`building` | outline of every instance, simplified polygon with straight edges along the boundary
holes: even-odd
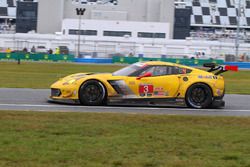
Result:
[[[37,27],[38,9],[38,2],[31,1],[27,1],[21,2],[23,1],[17,1],[17,5],[16,20],[16,33],[27,33],[31,31],[37,32]]]
[[[83,36],[89,36],[91,37],[96,36],[96,38],[103,40],[107,37],[124,38],[137,39],[135,38],[154,39],[171,39],[173,36],[174,8],[174,0],[95,0],[16,0],[2,0],[0,6],[0,17],[4,18],[3,24],[4,30],[8,29],[9,33],[27,33],[31,31],[41,34],[50,34],[61,33],[64,35],[78,35],[79,27],[81,30],[80,34]],[[77,15],[76,9],[86,9],[86,11],[81,18]],[[6,31],[1,32],[6,34]]]
[[[76,8],[84,8],[87,10],[81,18],[82,25],[80,29],[87,30],[96,31],[100,32],[100,29],[105,27],[107,31],[117,30],[118,31],[129,32],[136,29],[138,32],[142,32],[144,28],[148,29],[152,27],[151,31],[148,31],[148,36],[152,35],[151,39],[158,36],[153,36],[157,33],[165,33],[165,38],[172,38],[173,31],[174,13],[174,0],[52,0],[39,0],[37,32],[48,34],[46,33],[62,32],[67,35],[75,35],[70,33],[69,32],[71,25],[73,30],[79,29],[79,17],[76,12]],[[110,25],[111,21],[116,22],[120,22],[125,25],[127,24],[127,29],[121,28],[121,26],[115,26],[115,24]],[[155,24],[159,23],[159,26],[164,26],[157,29],[157,26],[152,26]],[[89,22],[93,23],[92,26],[88,27]],[[156,31],[160,29],[165,31],[158,32]],[[120,33],[120,36],[128,34]],[[101,33],[104,35],[104,32]],[[87,20],[88,22],[84,22]],[[94,23],[95,25],[93,28]]]

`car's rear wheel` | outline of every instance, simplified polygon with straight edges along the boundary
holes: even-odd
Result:
[[[106,90],[104,86],[101,82],[94,80],[89,80],[82,84],[79,91],[79,99],[81,103],[81,104],[86,105],[92,105],[90,106],[99,105],[104,105],[106,102]]]
[[[188,90],[186,94],[186,102],[189,107],[200,109],[203,108],[207,108],[211,106],[213,98],[211,89],[210,88],[210,87],[205,84],[201,83],[197,83],[197,84],[192,85]]]

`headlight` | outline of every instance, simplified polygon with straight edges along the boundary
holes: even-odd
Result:
[[[76,79],[72,79],[64,83],[63,84],[63,85],[67,85],[72,84],[76,82]]]

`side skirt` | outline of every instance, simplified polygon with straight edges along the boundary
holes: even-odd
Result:
[[[143,99],[139,98],[131,99],[121,99],[109,98],[107,102],[108,105],[112,105],[127,106],[156,106],[173,107],[186,107],[185,99],[181,98],[151,98]]]

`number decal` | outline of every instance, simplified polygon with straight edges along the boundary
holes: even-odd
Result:
[[[145,85],[144,88],[144,93],[148,93],[149,89],[148,85]]]
[[[154,87],[152,86],[154,85],[139,85],[139,92],[140,96],[152,96]]]

